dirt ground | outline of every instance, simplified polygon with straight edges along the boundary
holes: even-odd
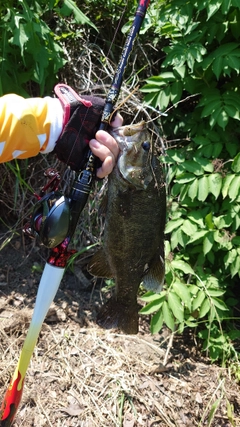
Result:
[[[100,284],[89,280],[84,271],[85,258],[76,262],[73,272],[67,271],[41,330],[39,340],[27,372],[22,400],[13,426],[56,427],[131,427],[142,426],[183,427],[206,426],[221,427],[240,426],[240,388],[228,370],[212,364],[201,352],[192,336],[188,332],[183,336],[174,336],[165,328],[159,335],[151,336],[149,329],[149,319],[141,316],[139,333],[135,336],[127,336],[115,331],[105,331],[96,325],[95,319],[98,308],[106,296],[103,292]],[[21,236],[13,239],[0,253],[0,393],[2,400],[15,367],[30,323],[39,281],[46,257],[46,250],[28,242],[24,244]]]

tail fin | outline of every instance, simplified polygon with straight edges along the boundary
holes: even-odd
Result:
[[[124,305],[116,301],[116,300],[113,296],[108,302],[101,307],[100,311],[97,316],[97,323],[102,327],[106,329],[113,329],[111,328],[119,329],[123,332],[127,334],[138,334],[138,309],[137,304],[129,306]]]

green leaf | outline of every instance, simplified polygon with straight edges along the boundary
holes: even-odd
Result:
[[[209,0],[207,3],[207,7],[208,13],[207,20],[209,20],[211,16],[212,16],[220,9],[221,5],[222,2],[220,1],[215,0],[212,4]]]
[[[186,327],[187,326],[190,328],[195,328],[197,327],[197,323],[195,319],[194,318],[190,318],[190,319],[185,320]]]
[[[187,285],[182,283],[183,282],[178,281],[173,283],[173,288],[174,292],[178,295],[186,307],[190,310],[191,310],[191,295]]]
[[[218,56],[213,62],[212,67],[212,69],[217,78],[217,80],[218,80],[223,70],[223,58],[222,56]]]
[[[240,247],[240,236],[235,236],[234,238],[233,236],[232,243],[232,244],[236,245]]]
[[[240,176],[235,176],[233,180],[231,182],[229,188],[228,194],[231,200],[235,200],[238,196],[240,192]]]
[[[179,242],[179,235],[178,231],[180,230],[175,231],[177,230],[174,230],[171,235],[171,249],[174,250],[177,246],[178,248]]]
[[[235,261],[235,260],[238,255],[237,251],[234,247],[232,250],[228,251],[224,258],[224,262],[227,268],[230,264],[231,266]]]
[[[169,92],[169,90],[160,90],[158,94],[156,106],[158,106],[159,107],[161,111],[163,111],[167,108],[170,101],[170,94],[166,92]]]
[[[183,89],[183,85],[181,81],[176,81],[171,85],[170,94],[170,95],[172,103],[177,103],[181,98]]]
[[[199,309],[203,302],[205,298],[207,298],[206,294],[203,290],[199,290],[199,291],[195,299],[193,299],[192,306],[192,311],[194,311],[198,309]]]
[[[178,68],[177,65],[174,69],[175,73],[177,73],[180,78],[181,76],[181,79],[185,79],[184,78],[186,74],[186,67],[184,64],[183,66],[179,66]]]
[[[229,116],[235,119],[238,119],[239,121],[239,112],[237,108],[236,107],[236,106],[229,105],[225,105],[224,107],[225,111],[228,115]]]
[[[234,405],[230,403],[228,399],[226,397],[227,413],[227,417],[232,427],[236,427],[235,418],[235,414]]]
[[[205,236],[203,243],[203,251],[204,255],[205,255],[211,251],[214,242],[213,233],[211,231]]]
[[[223,14],[227,14],[227,13],[229,10],[231,6],[232,1],[230,0],[222,0],[221,10]]]
[[[198,200],[201,201],[205,201],[209,193],[209,188],[208,177],[206,176],[204,176],[200,178],[198,182],[199,182],[198,191]]]
[[[213,304],[215,304],[213,305],[223,311],[228,311],[228,309],[224,302],[218,298],[214,297],[211,298]]]
[[[151,291],[149,291],[147,292],[139,298],[142,300],[146,302],[148,302],[155,301],[159,299],[160,295]],[[166,295],[166,291],[162,291],[161,294],[161,296]]]
[[[194,235],[192,235],[188,243],[191,243],[196,242],[202,239],[206,236],[207,233],[208,235],[208,230],[199,230],[195,232]]]
[[[172,331],[174,331],[174,328],[175,324],[173,315],[169,307],[167,302],[165,300],[162,307],[163,319],[168,328]]]
[[[162,310],[160,310],[152,316],[150,328],[152,334],[156,334],[157,333],[161,330],[163,323],[163,314]]]
[[[181,300],[178,295],[177,295],[173,292],[170,291],[168,297],[168,304],[173,313],[175,317],[180,323],[184,321],[184,311],[183,306],[181,302]]]
[[[18,26],[17,25],[13,33],[14,37],[13,35],[12,43],[20,47],[21,51],[21,54],[24,60],[24,49],[26,44],[29,39],[30,35],[26,25],[24,25],[20,23],[18,28]]]
[[[238,274],[239,278],[240,276],[240,252],[233,262],[230,267],[231,275],[231,277],[233,277]]]
[[[228,124],[229,118],[228,114],[226,113],[225,108],[224,108],[216,114],[216,120],[214,119],[212,123],[212,126],[214,126],[216,122],[224,131],[227,124]],[[214,116],[214,115],[215,114],[211,115]]]
[[[217,199],[221,191],[222,187],[222,177],[220,173],[212,173],[214,174],[210,174],[208,177],[209,190],[215,197]]]
[[[170,233],[174,230],[179,228],[182,224],[184,220],[182,218],[178,218],[180,219],[172,220],[168,221],[167,224],[165,228],[165,232],[166,234]]]
[[[206,103],[202,111],[201,116],[202,118],[205,117],[211,116],[215,111],[221,111],[222,107],[223,104],[219,94],[218,98],[217,96],[213,101],[209,101],[208,104],[206,99]]]
[[[174,230],[171,235],[171,245],[172,249],[173,249],[179,245],[180,245],[183,247],[185,247],[187,243],[188,239],[188,236],[183,232],[181,228],[177,228],[179,229]]]
[[[239,43],[233,42],[228,42],[230,43],[225,43],[220,45],[217,49],[214,50],[213,56],[214,58],[219,57],[225,56],[229,54],[235,50],[235,49],[239,48]]]
[[[169,162],[171,160],[174,164],[175,162],[180,163],[184,162],[185,159],[184,158],[183,153],[180,152],[176,150],[172,150],[170,148],[167,152],[166,161]]]
[[[238,54],[235,50],[235,52],[227,57],[227,62],[228,66],[237,72],[237,74],[239,74],[240,64],[239,52]],[[233,54],[236,52],[236,55]]]
[[[211,144],[211,143],[210,139],[200,135],[201,136],[195,136],[197,137],[193,138],[193,140],[197,145],[204,146]]]
[[[214,168],[212,162],[213,161],[208,161],[210,160],[203,157],[202,158],[197,156],[195,158],[201,165],[205,172],[209,172],[209,173],[213,172]]]
[[[231,166],[232,170],[237,173],[240,172],[240,152],[239,152],[236,157],[235,157]]]
[[[212,212],[208,212],[210,213],[206,215],[205,218],[205,222],[209,230],[213,230],[214,228],[213,216]]]
[[[184,166],[187,171],[193,173],[193,174],[198,176],[203,174],[203,169],[201,165],[198,161],[192,160],[187,160],[184,162]]]
[[[232,225],[233,221],[233,219],[230,213],[226,214],[228,215],[223,215],[214,218],[214,223],[216,227],[220,230],[224,228],[229,227]],[[217,241],[216,238],[215,240]]]
[[[186,219],[183,223],[181,227],[181,229],[187,236],[191,237],[196,232],[198,228],[196,224],[191,222],[189,219]]]
[[[139,311],[142,314],[148,315],[153,313],[154,312],[158,311],[162,306],[163,303],[165,299],[165,295],[161,297],[160,297],[157,299],[148,303],[148,304]]]
[[[83,24],[87,24],[94,28],[97,32],[98,31],[97,27],[93,24],[87,16],[83,14],[76,4],[73,0],[63,0],[63,3],[64,5],[62,9],[63,11],[65,6],[65,10],[69,12],[74,14],[75,19],[76,23]]]
[[[201,318],[205,316],[210,310],[211,307],[210,304],[209,300],[206,298],[201,305],[199,313],[199,318]]]
[[[188,196],[190,197],[192,201],[197,197],[198,191],[198,179],[196,178],[189,186],[188,192]]]
[[[223,143],[221,142],[217,142],[213,141],[215,142],[212,144],[213,151],[212,149],[212,157],[214,158],[218,158],[222,151],[223,147]]]
[[[228,174],[223,180],[222,191],[222,195],[224,199],[228,194],[229,188],[231,183],[235,177],[235,175],[233,174]]]
[[[191,221],[196,223],[198,226],[198,228],[204,228],[205,226],[204,218],[206,214],[207,211],[206,208],[205,209],[193,210],[192,210],[188,213],[188,217]]]
[[[196,179],[194,175],[189,173],[182,173],[179,175],[177,175],[176,179],[179,184],[182,184],[190,182]]]
[[[224,290],[212,288],[207,288],[207,292],[210,296],[215,297],[221,296],[225,294],[227,292]]]
[[[157,85],[154,83],[150,83],[145,85],[141,88],[141,92],[146,93],[158,93],[159,91],[159,85]],[[163,81],[162,84],[163,85],[164,85]]]
[[[189,264],[182,260],[174,260],[171,262],[171,266],[175,269],[183,271],[186,274],[195,274],[194,271]]]
[[[219,406],[222,401],[222,397],[221,397],[215,401],[211,407],[210,411],[209,412],[208,421],[208,425],[211,426],[213,420],[216,412]]]

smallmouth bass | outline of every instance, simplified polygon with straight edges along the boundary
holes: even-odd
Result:
[[[164,266],[164,232],[166,216],[166,198],[164,174],[162,166],[153,153],[153,143],[144,121],[135,125],[123,126],[113,129],[110,133],[116,140],[120,148],[120,152],[117,163],[108,178],[108,187],[106,207],[106,215],[103,242],[103,246],[91,259],[87,270],[94,276],[106,278],[114,278],[116,283],[114,296],[107,301],[101,308],[97,318],[98,324],[105,328],[117,328],[128,334],[134,334],[138,332],[138,313],[137,294],[140,283],[143,282],[144,288],[160,292],[163,283],[165,271]]]

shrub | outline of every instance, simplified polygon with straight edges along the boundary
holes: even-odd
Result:
[[[1,68],[0,96],[7,93],[12,92],[25,96],[32,95],[43,95],[51,91],[56,81],[58,71],[66,64],[66,59],[60,41],[71,35],[66,17],[70,16],[70,22],[82,24],[93,25],[89,19],[80,11],[72,0],[64,0],[59,6],[59,1],[52,1],[47,2],[43,0],[34,1],[28,0],[20,0],[16,2],[12,0],[6,0],[4,6],[0,6],[0,46]]]
[[[239,80],[240,58],[240,31],[239,27],[240,3],[234,0],[204,1],[191,1],[173,0],[169,2],[156,1],[152,3],[146,26],[154,28],[155,44],[163,46],[164,56],[159,68],[159,74],[148,78],[142,89],[145,101],[153,107],[168,113],[168,117],[162,117],[161,121],[166,134],[167,153],[164,159],[167,166],[169,211],[166,229],[166,251],[167,257],[166,288],[159,296],[147,293],[143,299],[148,303],[141,311],[146,314],[153,313],[151,327],[153,332],[157,332],[164,322],[171,329],[183,330],[185,326],[198,327],[198,333],[203,342],[204,349],[208,351],[213,360],[219,359],[224,361],[228,357],[237,355],[231,341],[240,336],[233,323],[236,287],[240,274],[240,239],[239,235],[240,215],[240,155],[239,151],[240,123],[240,99]]]

